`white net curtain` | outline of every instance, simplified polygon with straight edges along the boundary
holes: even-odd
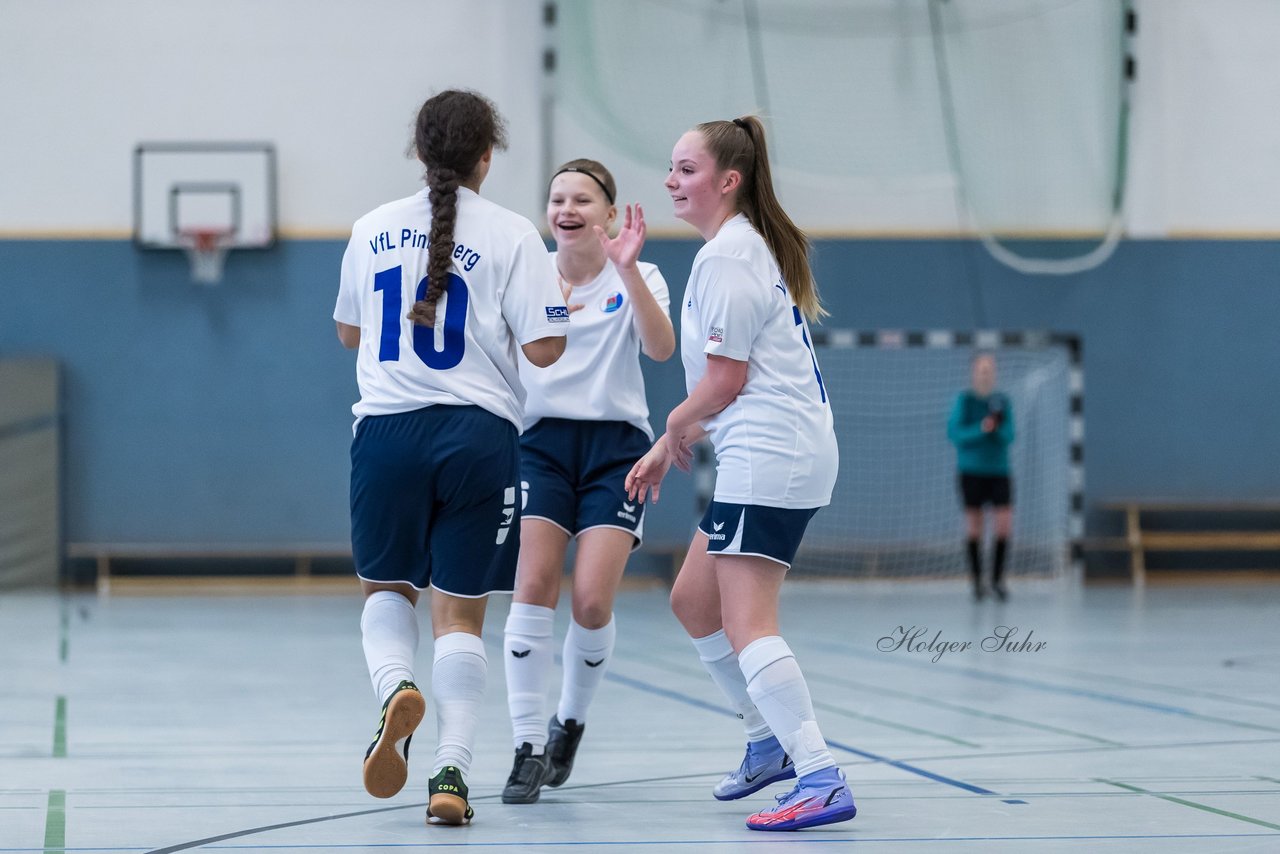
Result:
[[[636,166],[636,180],[653,181],[653,169],[666,167],[672,144],[681,131],[702,120],[759,112],[766,118],[785,204],[808,229],[951,231],[959,226],[1000,235],[1101,235],[1110,227],[1123,178],[1125,4],[1116,0],[631,0],[625,3],[560,0],[557,30],[559,64],[555,80],[554,147],[565,158],[587,148],[617,153]]]

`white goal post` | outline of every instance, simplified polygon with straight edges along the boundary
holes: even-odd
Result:
[[[955,449],[947,439],[946,422],[957,395],[969,386],[971,357],[978,352],[989,352],[997,359],[998,389],[1010,397],[1016,436],[1010,450],[1014,519],[1007,572],[1016,577],[1082,578],[1084,394],[1081,340],[1077,335],[1042,331],[813,330],[813,343],[831,404],[840,448],[840,468],[832,503],[813,517],[792,571],[799,574],[855,578],[907,579],[967,577],[963,516],[958,492]],[[709,452],[700,454],[699,499],[705,505],[714,486],[714,463]]]

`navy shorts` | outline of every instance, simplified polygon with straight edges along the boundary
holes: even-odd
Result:
[[[643,532],[644,504],[628,500],[624,486],[625,477],[634,465],[651,447],[652,443],[640,429],[626,422],[542,418],[521,436],[521,476],[525,497],[522,516],[551,522],[573,537],[590,528],[609,527],[625,530],[635,537],[633,549],[639,546]]]
[[[765,557],[789,568],[798,549],[808,524],[819,508],[795,509],[727,503],[712,501],[697,529],[708,537],[708,553]]]
[[[967,509],[977,509],[988,503],[999,509],[1009,506],[1012,500],[1012,489],[1011,480],[1008,476],[998,475],[994,476],[966,474],[961,473],[958,478],[963,504]]]
[[[383,583],[406,582],[419,589],[431,587],[456,596],[472,598],[513,590],[518,555],[520,511],[518,497],[519,443],[514,424],[477,406],[435,405],[409,412],[363,418],[352,445],[351,506],[353,552],[357,574],[364,580]]]

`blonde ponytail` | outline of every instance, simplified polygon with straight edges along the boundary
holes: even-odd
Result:
[[[737,196],[738,207],[765,241],[779,266],[784,282],[802,313],[812,322],[828,314],[821,304],[809,257],[811,246],[809,239],[790,218],[782,207],[773,189],[764,127],[757,116],[745,116],[729,121],[716,121],[699,124],[695,128],[702,136],[719,169],[734,169],[742,175],[742,185]]]

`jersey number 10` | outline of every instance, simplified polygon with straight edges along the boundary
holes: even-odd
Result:
[[[463,358],[465,346],[464,330],[468,304],[468,292],[464,281],[454,273],[450,273],[444,294],[446,305],[443,334],[443,348],[436,349],[436,328],[412,324],[412,344],[414,352],[427,367],[437,370],[448,370],[458,365]],[[402,298],[402,266],[398,266],[377,273],[374,278],[374,290],[383,292],[382,318],[379,354],[379,361],[398,361],[400,356],[400,334],[406,318]],[[429,278],[425,277],[417,284],[416,301],[425,298]]]

